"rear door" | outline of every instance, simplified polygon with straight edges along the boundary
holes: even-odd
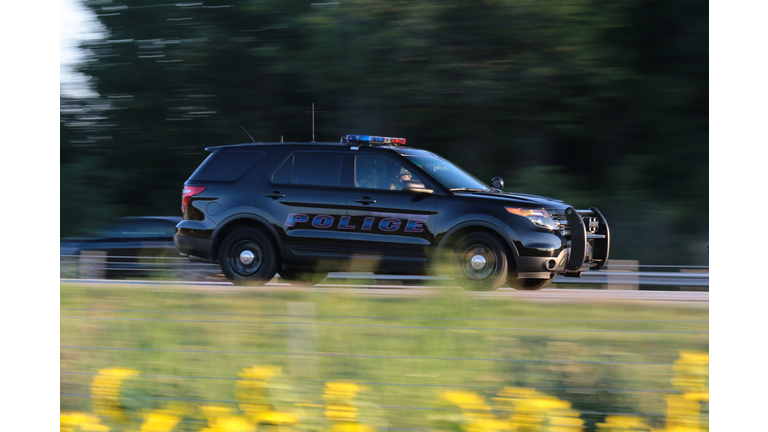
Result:
[[[346,228],[349,234],[348,241],[353,266],[361,269],[366,268],[374,271],[407,273],[423,271],[427,258],[427,250],[434,242],[437,213],[436,208],[436,196],[431,194],[417,194],[403,191],[403,182],[408,180],[419,181],[397,157],[384,152],[361,152],[350,155],[352,171],[352,187],[347,195],[349,218]]]
[[[300,266],[304,265],[313,266],[321,263],[334,267],[347,258],[347,230],[339,226],[343,217],[347,215],[345,185],[350,182],[343,178],[342,171],[343,154],[339,151],[295,151],[284,160],[272,179],[271,190],[266,195],[269,199],[264,204],[280,226],[281,235],[284,243],[283,254],[291,264]]]

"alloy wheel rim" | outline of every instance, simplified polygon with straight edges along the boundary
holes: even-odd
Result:
[[[471,245],[465,249],[461,257],[460,264],[464,274],[469,280],[478,281],[482,281],[487,279],[495,273],[497,260],[494,253],[487,246],[481,245]]]
[[[236,275],[242,277],[247,277],[252,276],[258,272],[263,265],[264,255],[261,247],[251,240],[242,240],[231,249],[231,253],[228,259],[231,265],[230,266]]]

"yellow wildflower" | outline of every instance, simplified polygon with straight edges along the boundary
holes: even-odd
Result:
[[[332,426],[329,432],[375,432],[375,429],[367,425],[358,423],[337,423]]]
[[[261,424],[282,425],[297,424],[299,420],[298,417],[292,414],[279,412],[269,411],[270,412],[261,413],[256,417],[257,423]]]
[[[677,373],[672,380],[673,386],[685,392],[703,393],[708,389],[709,367],[709,356],[708,352],[687,351],[680,351],[680,358],[674,362],[673,370]]]
[[[110,427],[100,424],[100,418],[90,414],[81,412],[66,412],[64,413],[60,413],[60,432],[77,432],[81,431],[98,432],[106,432],[110,431]]]
[[[256,425],[243,416],[228,416],[224,417],[216,418],[213,425],[202,430],[200,432],[256,432]]]
[[[352,400],[360,391],[364,390],[364,388],[352,382],[342,382],[339,381],[335,382],[326,382],[324,392],[322,396],[325,401],[345,401]]]
[[[469,421],[467,425],[461,428],[467,432],[486,432],[509,431],[511,430],[509,424],[498,420],[493,418],[484,418],[480,419],[474,419]]]
[[[569,410],[571,406],[569,402],[563,401],[559,399],[554,397],[544,396],[533,398],[527,401],[534,410],[542,411],[565,410]]]
[[[209,426],[213,426],[217,418],[223,417],[227,417],[232,415],[232,411],[230,408],[217,406],[199,406],[200,411],[202,411],[203,416],[207,419]]]
[[[579,413],[573,410],[570,402],[541,393],[533,389],[525,388],[507,388],[502,389],[494,400],[505,405],[511,405],[512,413],[509,418],[510,426],[513,431],[522,432],[545,430],[552,432],[580,432],[584,426],[584,422],[579,418]]]
[[[123,411],[120,401],[120,388],[125,378],[138,375],[138,371],[132,369],[120,368],[108,368],[100,370],[94,379],[91,386],[92,402],[95,414],[114,421],[121,422],[127,421],[127,417]]]
[[[353,394],[358,392],[363,389],[355,383],[351,382],[336,381],[336,382],[325,382],[326,391],[333,392]]]
[[[704,430],[701,428],[700,409],[700,405],[698,401],[689,400],[683,395],[669,395],[665,397],[667,405],[667,416],[666,421],[667,431],[689,430],[693,431]]]
[[[271,411],[271,405],[269,397],[269,386],[268,381],[274,378],[282,375],[282,369],[277,366],[254,366],[250,368],[244,368],[242,373],[238,375],[242,378],[236,382],[236,398],[240,402],[239,407],[244,412],[254,421],[261,414]]]
[[[166,409],[157,409],[146,415],[140,429],[140,432],[171,432],[177,424],[181,421],[181,417]]]
[[[612,416],[608,415],[605,419],[605,423],[597,423],[597,432],[649,432],[653,430],[639,417],[635,416],[622,416],[618,415]]]
[[[687,393],[683,395],[686,400],[688,400],[700,402],[709,401],[709,393],[707,392],[697,392],[699,393],[693,392],[695,393]]]
[[[375,429],[367,425],[360,423],[358,416],[358,411],[354,399],[357,394],[366,389],[357,383],[346,381],[332,381],[325,383],[324,392],[322,396],[326,402],[324,414],[325,418],[331,423],[331,427],[327,432],[374,432]]]
[[[440,396],[444,399],[452,403],[459,405],[483,405],[485,402],[483,398],[475,393],[462,391],[446,391]]]
[[[709,364],[709,352],[694,351],[690,351],[680,350],[679,352],[680,358],[676,363],[705,364]]]
[[[276,376],[282,376],[282,368],[277,366],[254,366],[251,368],[244,368],[242,373],[237,374],[244,380],[251,380],[266,381]]]
[[[350,405],[346,406],[340,405],[334,405],[332,406],[327,406],[324,414],[327,419],[332,420],[355,420],[357,417],[357,408]]]

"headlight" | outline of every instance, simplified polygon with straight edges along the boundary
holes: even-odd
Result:
[[[554,221],[545,209],[527,209],[506,207],[506,210],[514,214],[525,217],[537,226],[553,230],[557,228]]]

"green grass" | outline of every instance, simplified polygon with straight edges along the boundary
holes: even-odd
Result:
[[[671,365],[681,350],[708,351],[708,307],[660,306],[641,303],[580,303],[530,302],[496,296],[476,296],[456,290],[437,291],[430,295],[401,297],[361,295],[355,292],[344,293],[267,290],[256,288],[245,291],[182,290],[167,286],[136,288],[61,284],[61,345],[75,347],[126,348],[130,350],[61,348],[61,370],[61,380],[62,394],[88,394],[93,372],[109,367],[131,367],[144,375],[133,384],[145,397],[234,401],[237,374],[244,368],[259,365],[283,366],[285,389],[279,402],[289,405],[296,401],[322,403],[323,381],[344,379],[367,383],[357,400],[380,406],[369,414],[379,427],[406,428],[430,428],[430,418],[441,415],[439,411],[394,409],[385,407],[434,407],[443,386],[479,386],[474,390],[490,399],[502,386],[527,386],[571,402],[577,411],[652,414],[666,411],[662,392],[599,391],[594,389],[649,390],[673,391]],[[61,410],[90,410],[88,397],[61,396]],[[315,309],[316,319],[286,317],[290,303],[303,303]],[[292,343],[315,343],[317,355],[291,356]],[[605,415],[581,414],[590,428]],[[147,406],[160,407],[164,402],[143,400]],[[649,416],[648,420],[660,424],[664,417]],[[698,322],[635,322],[630,321],[694,321]],[[197,379],[185,377],[214,377],[230,379]],[[289,324],[312,321],[319,325]]]

